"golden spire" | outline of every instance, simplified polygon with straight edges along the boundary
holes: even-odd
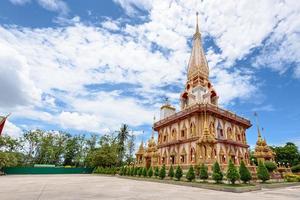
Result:
[[[254,112],[254,116],[256,117],[256,121],[258,136],[258,141],[261,141],[262,139],[260,129],[259,127],[258,116],[256,112]]]
[[[192,50],[188,65],[188,79],[192,79],[195,75],[200,75],[207,79],[208,79],[209,75],[209,69],[205,55],[202,45],[201,36],[201,34],[199,30],[198,19],[198,11],[196,14],[196,31],[193,37],[193,41]]]
[[[199,32],[198,18],[199,13],[197,11],[196,14],[196,31],[194,35],[194,39],[196,37],[201,37],[200,30]]]

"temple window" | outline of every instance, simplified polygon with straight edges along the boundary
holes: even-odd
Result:
[[[222,155],[222,163],[226,163],[226,156],[224,155]]]
[[[239,133],[237,136],[238,141],[241,141],[241,137]]]
[[[231,127],[228,127],[227,130],[227,138],[231,140],[232,138],[232,131]]]
[[[165,161],[166,161],[165,157],[162,157],[162,164],[166,164]]]
[[[175,163],[175,156],[173,154],[171,157],[170,155],[170,160],[172,165],[176,164]]]
[[[167,140],[167,136],[165,134],[163,140],[165,143]]]
[[[190,133],[191,137],[195,136],[195,125],[196,124],[192,123],[190,125]]]
[[[224,135],[222,127],[220,123],[218,123],[217,129],[218,137],[224,137]]]
[[[180,161],[181,163],[185,163],[185,155],[181,155],[180,157]]]
[[[175,140],[176,140],[176,130],[174,128],[172,131],[172,139]]]
[[[181,130],[181,137],[184,138],[185,136],[185,131],[183,130]]]

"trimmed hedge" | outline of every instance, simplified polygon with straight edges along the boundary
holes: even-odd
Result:
[[[108,174],[115,175],[117,172],[117,168],[113,167],[110,168],[108,167],[103,168],[105,167],[98,167],[94,169],[93,173],[98,174]]]

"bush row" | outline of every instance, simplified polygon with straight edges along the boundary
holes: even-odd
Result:
[[[117,173],[118,169],[119,168],[113,167],[96,167],[93,171],[93,173],[98,174],[108,174],[115,175]]]
[[[167,176],[171,178],[171,179],[175,178],[175,180],[180,180],[183,176],[183,172],[182,168],[178,165],[175,169],[171,166],[167,173],[165,165],[164,164],[161,168],[155,167],[154,170],[151,166],[149,169],[141,167],[129,167],[123,166],[120,170],[118,175],[125,176],[152,177],[153,176],[157,178],[163,179]],[[250,172],[242,160],[241,164],[238,170],[230,159],[227,172],[224,174],[223,173],[218,162],[214,163],[213,168],[213,172],[211,178],[217,183],[222,182],[224,175],[226,175],[228,181],[233,184],[238,180],[240,180],[246,183],[250,181],[252,177]],[[193,181],[197,177],[205,181],[209,178],[208,169],[206,165],[202,164],[201,166],[195,168],[191,165],[185,176],[188,181]],[[258,178],[264,182],[270,179],[269,173],[265,165],[260,161],[257,171]]]

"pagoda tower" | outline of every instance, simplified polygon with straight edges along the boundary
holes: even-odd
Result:
[[[166,165],[166,167],[173,165],[180,165],[183,169],[187,169],[190,165],[198,165],[202,163],[206,163],[210,171],[213,163],[218,161],[223,169],[225,169],[230,159],[238,166],[242,160],[248,165],[250,164],[249,157],[249,146],[246,139],[246,131],[251,125],[250,121],[232,112],[220,108],[218,104],[219,97],[217,93],[209,79],[209,68],[202,44],[202,40],[198,22],[198,13],[196,14],[196,28],[193,37],[191,53],[188,64],[187,79],[184,89],[180,95],[180,111],[176,111],[175,107],[170,104],[167,99],[161,107],[160,120],[154,123],[153,130],[159,134],[155,143],[153,134],[148,143],[148,147],[144,154],[144,166],[157,166]],[[139,162],[140,158],[140,149],[137,155],[137,161]],[[147,158],[149,159],[146,163]]]

